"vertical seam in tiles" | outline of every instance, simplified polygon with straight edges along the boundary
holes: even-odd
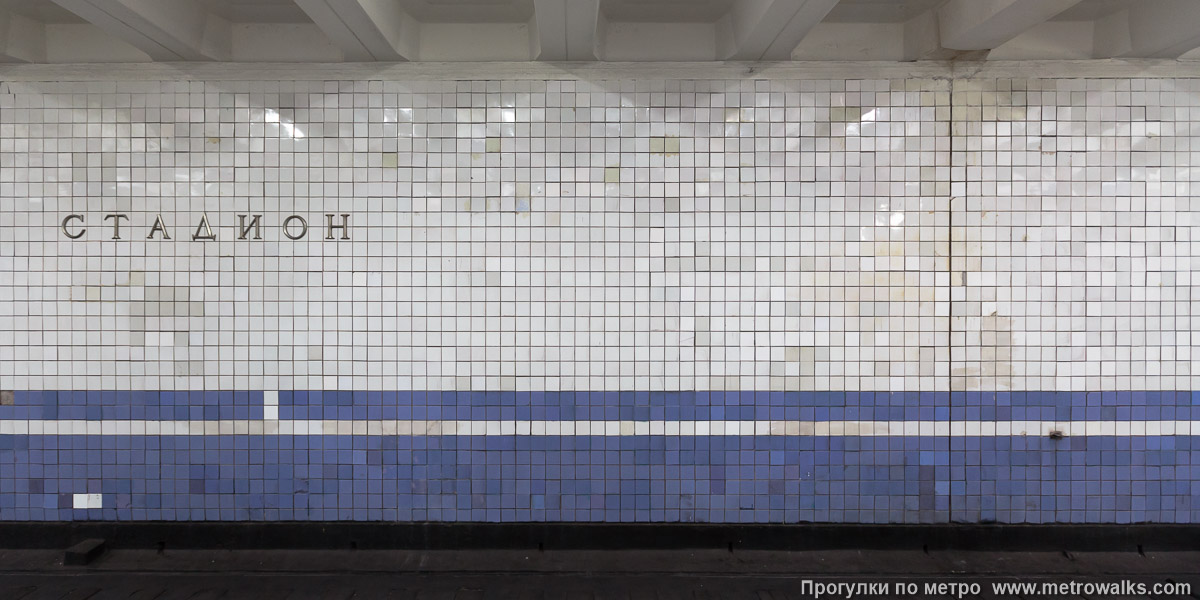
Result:
[[[949,356],[950,369],[949,388],[947,404],[951,413],[951,424],[955,405],[954,364],[954,322],[955,318],[953,274],[955,268],[954,259],[955,228],[953,207],[955,198],[954,184],[955,180],[955,149],[956,133],[954,108],[957,76],[950,76],[948,102],[949,103],[947,135],[950,141],[949,198],[947,205],[949,233],[949,243],[947,248],[949,276],[948,321],[947,325],[950,349]],[[953,522],[955,498],[954,494],[947,494],[945,521],[949,524]],[[964,175],[963,180],[964,187],[966,178]],[[947,444],[947,451],[951,450]]]
[[[952,406],[955,392],[955,328],[954,273],[956,267],[954,261],[954,245],[956,241],[954,214],[955,190],[956,136],[955,97],[958,79],[957,75],[952,74],[949,79],[948,109],[948,133],[950,155],[949,182],[947,210],[948,228],[947,263],[948,273],[947,324],[949,351],[949,367],[948,390],[950,407]],[[963,185],[967,185],[964,176]]]

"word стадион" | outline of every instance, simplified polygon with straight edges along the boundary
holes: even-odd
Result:
[[[350,214],[325,214],[325,240],[350,240]],[[237,240],[262,240],[262,215],[237,214]],[[73,240],[84,239],[88,231],[85,216],[81,214],[69,214],[61,220],[61,229],[65,237]],[[280,229],[289,240],[299,240],[307,235],[309,227],[307,220],[300,215],[290,215],[281,222]],[[104,226],[111,227],[111,240],[122,240],[122,223],[128,225],[129,215],[122,213],[108,213],[103,216]],[[205,212],[190,237],[194,241],[215,241],[217,237]],[[167,225],[161,214],[157,214],[145,239],[172,240]],[[341,224],[334,223],[337,216],[341,216]],[[340,231],[340,236],[335,236],[336,231]]]

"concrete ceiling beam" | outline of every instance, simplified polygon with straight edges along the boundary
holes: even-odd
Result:
[[[46,58],[46,40],[44,24],[0,9],[0,62],[44,62]]]
[[[597,33],[601,25],[600,0],[534,0],[534,17],[538,47],[536,59],[547,61],[588,61],[597,60],[603,53],[597,49]]]
[[[727,22],[719,30],[717,44],[720,53],[728,60],[789,60],[793,52],[805,37],[837,4],[838,0],[739,0],[724,18]]]
[[[1125,57],[1130,58],[1177,58],[1200,46],[1200,3],[1193,0],[1143,0],[1134,8],[1117,12],[1096,22],[1094,36],[1095,54],[1097,58]]]
[[[298,5],[342,52],[345,60],[359,62],[416,60],[419,47],[420,23],[413,19],[396,0],[295,0]]]
[[[997,47],[1012,39],[1028,29],[1047,20],[1078,3],[1081,0],[951,0],[938,9],[937,15],[940,45],[945,48],[955,50],[989,50]]]
[[[57,4],[86,20],[113,36],[141,50],[157,61],[201,61],[205,60],[228,61],[232,55],[232,30],[229,22],[207,10],[202,3],[194,0],[52,0]]]

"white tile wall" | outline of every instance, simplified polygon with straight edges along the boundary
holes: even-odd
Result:
[[[1192,374],[1192,216],[1200,137],[1200,85],[1193,79],[989,79],[859,80],[263,81],[244,82],[110,81],[3,84],[0,93],[0,389],[953,390],[1200,389]],[[325,214],[351,214],[350,241],[326,240]],[[238,240],[238,214],[262,214],[262,240]],[[289,241],[279,227],[293,213],[308,220],[307,236]],[[69,214],[83,214],[84,237],[68,240],[58,225]],[[172,240],[145,239],[160,214]],[[192,240],[205,215],[217,240]],[[129,214],[116,241],[107,213]]]
[[[953,389],[1081,390],[1200,390],[1200,357],[1192,355],[1200,320],[1193,322],[1194,267],[1200,267],[1200,212],[1200,168],[1200,79],[994,79],[955,82],[953,125],[956,131],[952,191]]]

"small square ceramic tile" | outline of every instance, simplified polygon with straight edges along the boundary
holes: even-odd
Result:
[[[103,494],[86,493],[80,494],[78,493],[73,495],[73,508],[80,509],[96,509],[103,508]]]

